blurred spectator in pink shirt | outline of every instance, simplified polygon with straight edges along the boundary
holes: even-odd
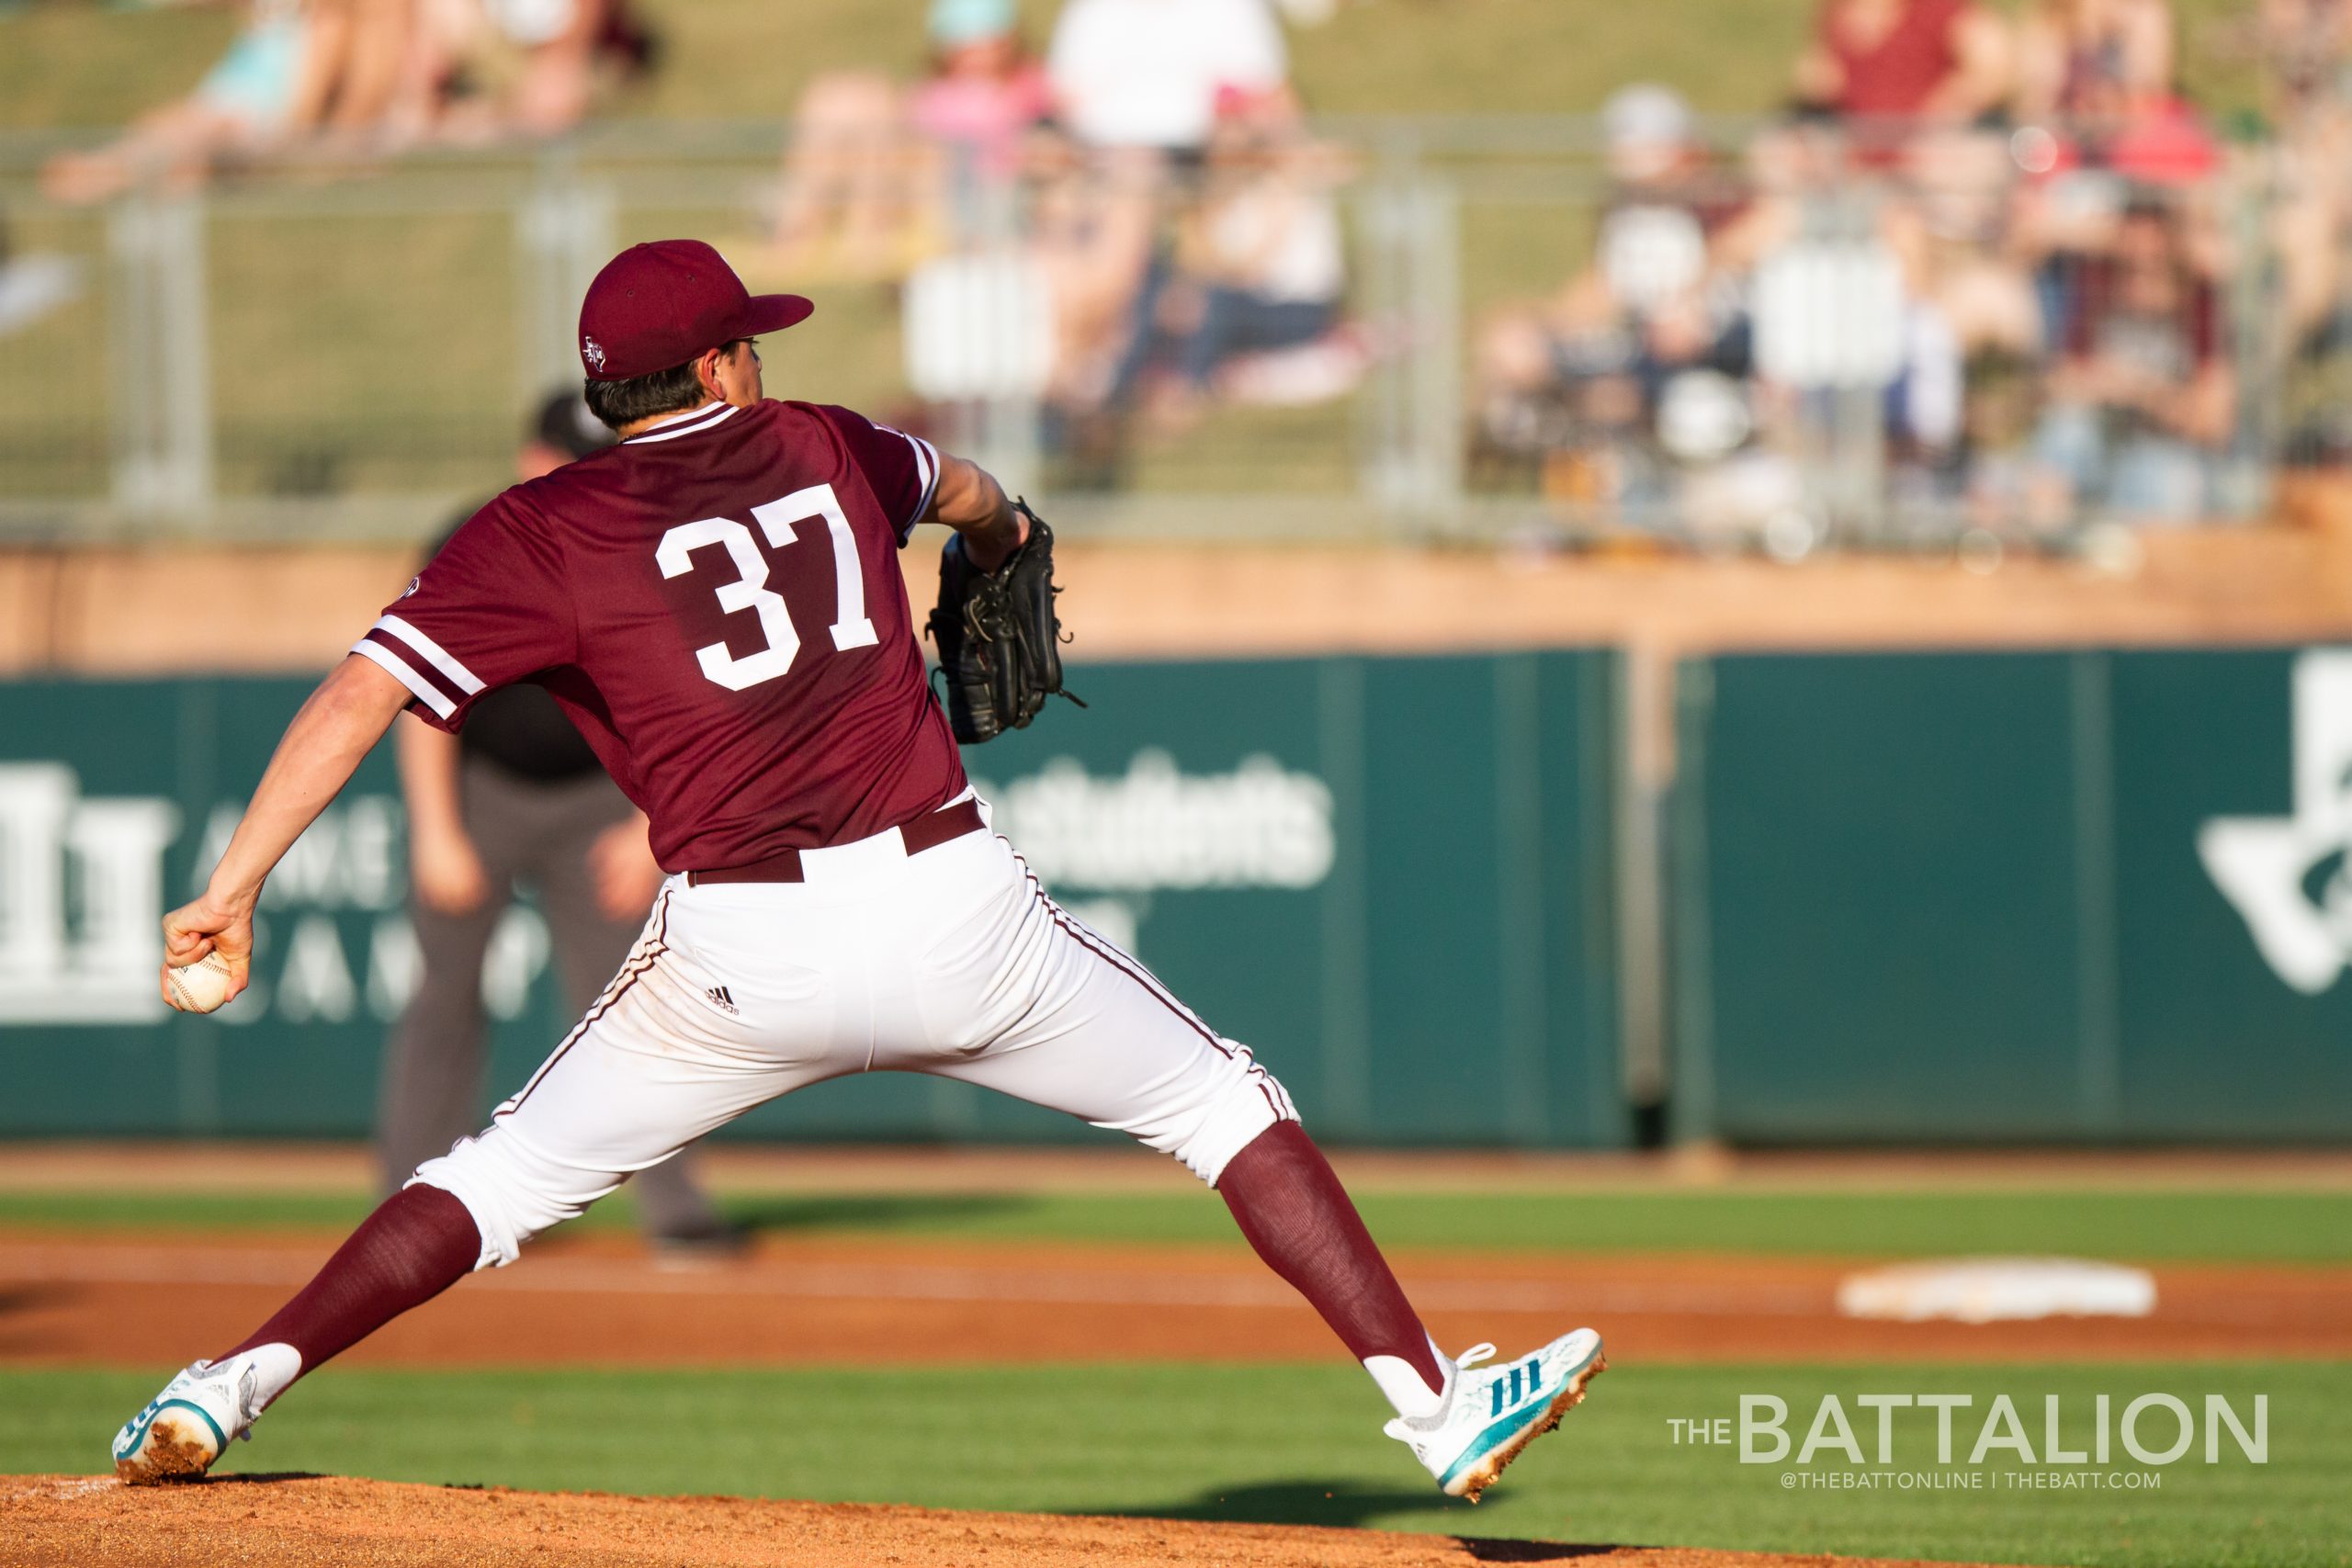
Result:
[[[2218,150],[2192,108],[2174,89],[2174,27],[2167,0],[2042,0],[2025,17],[2021,35],[2017,118],[2052,138],[2048,158],[2031,172],[2043,173],[2085,167],[2105,170],[2130,182],[2177,183],[2202,178],[2219,164]]]
[[[1052,108],[1046,73],[1023,43],[1014,0],[933,0],[926,23],[932,66],[924,80],[909,89],[871,70],[828,73],[810,83],[797,107],[775,231],[751,265],[778,280],[897,278],[946,245],[983,226],[983,195],[1009,188],[1023,165],[1026,138]]]
[[[983,178],[997,182],[1010,176],[1019,164],[1026,134],[1049,113],[1052,100],[1045,71],[1028,51],[1021,36],[1014,0],[933,0],[927,23],[933,61],[931,75],[914,89],[909,109],[912,128]]]

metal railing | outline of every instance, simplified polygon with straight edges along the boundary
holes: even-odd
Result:
[[[1078,397],[999,312],[1059,308],[1016,279],[1041,276],[1055,194],[1034,169],[950,209],[887,276],[808,283],[782,267],[773,224],[788,154],[781,126],[629,124],[527,150],[429,153],[371,168],[300,163],[246,172],[199,192],[140,191],[101,209],[63,209],[39,197],[40,142],[0,142],[0,538],[417,538],[504,479],[526,409],[577,372],[573,321],[587,278],[620,244],[677,231],[713,239],[758,287],[804,287],[821,310],[769,353],[772,393],[848,402],[954,440],[1056,504],[1079,533],[1456,537],[1641,534],[1801,554],[1824,545],[1943,547],[1964,536],[2065,542],[2087,521],[2147,514],[2251,515],[2273,465],[2319,441],[2289,405],[2313,383],[2312,335],[2282,326],[2272,296],[2288,176],[2270,148],[2237,147],[2196,179],[2138,191],[2112,177],[2035,175],[2013,146],[1971,164],[1963,191],[1834,137],[1765,155],[1766,137],[1824,134],[1723,124],[1677,180],[1630,181],[1579,118],[1340,119],[1317,126],[1344,237],[1346,366],[1303,390],[1269,373],[1254,392],[1216,397],[1165,419],[1153,407],[1153,367]],[[2225,428],[2197,431],[2143,386],[2117,391],[2084,368],[2133,353],[2228,400]],[[1153,276],[1181,279],[1218,175],[1160,187]],[[2102,209],[2094,241],[2021,238],[2022,214],[2070,201]],[[2040,313],[2034,326],[1952,324],[1970,289]],[[933,335],[962,330],[1006,344],[942,371]],[[1153,311],[1140,272],[1118,332]],[[998,261],[1012,270],[1009,293],[971,268]],[[2162,236],[2114,237],[2161,212]],[[1513,333],[1537,357],[1511,372]]]

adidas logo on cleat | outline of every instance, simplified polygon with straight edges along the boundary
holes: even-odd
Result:
[[[1521,1401],[1523,1387],[1526,1397],[1532,1398],[1541,1385],[1541,1359],[1531,1359],[1528,1362],[1510,1368],[1507,1380],[1498,1377],[1493,1385],[1491,1417],[1500,1417],[1507,1410],[1515,1409]]]

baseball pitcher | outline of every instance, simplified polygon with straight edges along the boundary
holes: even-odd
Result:
[[[988,818],[966,780],[950,719],[933,694],[895,553],[921,524],[950,528],[948,592],[933,625],[964,625],[984,667],[1014,604],[1046,603],[1046,626],[1003,633],[1034,654],[1051,643],[1050,593],[1002,591],[1051,541],[983,469],[843,408],[765,400],[754,339],[802,321],[814,307],[796,295],[752,296],[710,246],[678,240],[632,247],[598,274],[579,321],[587,401],[619,444],[504,492],[465,524],[296,715],[203,895],[164,919],[167,998],[176,966],[226,966],[228,998],[244,987],[263,881],[403,709],[453,731],[484,693],[528,680],[551,694],[650,823],[651,848],[669,878],[632,953],[595,1002],[483,1132],[421,1165],[289,1302],[243,1342],[181,1372],[114,1438],[117,1473],[132,1483],[199,1474],[300,1376],[476,1269],[512,1263],[530,1239],[754,1106],[828,1078],[884,1069],[943,1074],[1063,1111],[1175,1156],[1224,1198],[1250,1246],[1321,1314],[1396,1410],[1387,1426],[1451,1495],[1476,1497],[1533,1438],[1553,1427],[1604,1365],[1599,1336],[1580,1328],[1501,1366],[1487,1345],[1451,1359],[1437,1350],[1280,1083],[1242,1046],[1207,1027],[1135,961],[1059,908]],[[1042,698],[1015,689],[989,699],[993,716],[967,733],[1024,721]]]

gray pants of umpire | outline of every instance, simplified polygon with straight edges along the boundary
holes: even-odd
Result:
[[[492,892],[481,908],[454,916],[411,905],[423,963],[419,985],[386,1048],[378,1122],[379,1155],[387,1189],[399,1186],[424,1160],[447,1154],[454,1142],[481,1128],[486,1053],[481,983],[486,950],[517,881],[528,882],[537,893],[570,1016],[582,1015],[623,963],[642,926],[642,917],[613,921],[596,905],[588,849],[602,831],[627,818],[632,808],[618,788],[603,773],[551,784],[523,779],[472,756],[462,763],[460,788],[464,826],[482,861]],[[718,1225],[717,1212],[691,1176],[689,1150],[638,1174],[631,1182],[646,1231],[656,1237],[706,1235]]]

